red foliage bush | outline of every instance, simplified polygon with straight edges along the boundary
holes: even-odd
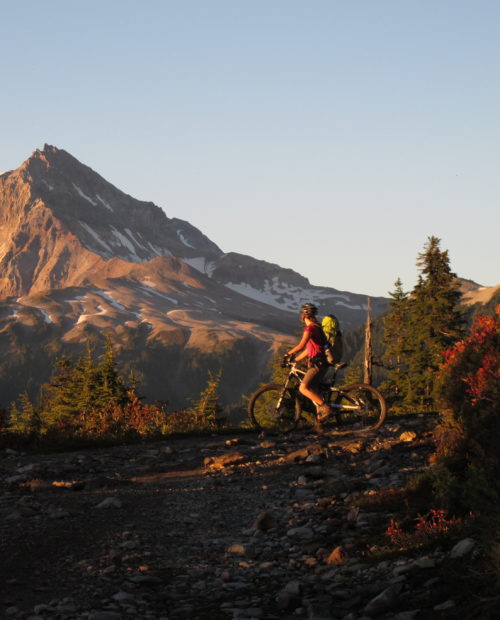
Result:
[[[441,370],[441,392],[445,405],[452,407],[455,411],[460,412],[463,408],[479,410],[479,408],[497,408],[500,401],[500,305],[496,310],[496,316],[479,316],[472,327],[470,335],[443,354],[444,360]]]
[[[494,317],[482,316],[477,318],[468,337],[457,343],[443,354],[444,361],[440,370],[441,421],[435,433],[436,445],[434,487],[442,501],[442,505],[461,505],[463,510],[497,505],[500,498],[500,410],[500,305]]]
[[[414,529],[410,531],[403,529],[400,523],[394,520],[390,520],[390,524],[385,534],[389,539],[391,544],[399,548],[412,548],[426,545],[446,536],[463,527],[463,520],[459,519],[448,519],[446,516],[446,511],[441,509],[431,509],[428,514],[424,516],[420,515],[415,519]]]

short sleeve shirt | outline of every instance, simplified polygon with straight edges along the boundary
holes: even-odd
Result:
[[[308,357],[310,358],[320,354],[324,354],[324,347],[326,343],[326,340],[321,326],[315,323],[311,323],[306,326],[304,332],[309,334],[309,338],[306,344],[306,349]]]

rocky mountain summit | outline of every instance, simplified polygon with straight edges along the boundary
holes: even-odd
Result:
[[[452,541],[450,546],[389,554],[385,533],[393,516],[390,506],[382,510],[375,500],[378,493],[395,494],[411,476],[425,468],[432,450],[431,417],[393,419],[376,434],[356,434],[349,430],[333,431],[321,438],[303,431],[287,436],[260,437],[253,433],[224,436],[175,438],[157,443],[43,455],[29,455],[10,450],[0,452],[1,530],[0,600],[2,617],[37,620],[102,620],[140,619],[158,620],[271,619],[280,618],[320,620],[414,620],[498,617],[486,614],[488,600],[474,590],[474,563],[481,554],[479,542],[468,538]]]
[[[3,276],[0,289],[0,297],[32,294],[43,291],[81,285],[91,279],[112,259],[117,259],[107,270],[110,275],[124,270],[118,263],[146,263],[160,256],[176,257],[213,280],[243,295],[280,309],[295,312],[305,300],[312,300],[321,305],[327,300],[330,310],[334,306],[348,326],[359,323],[364,317],[365,296],[312,286],[306,278],[288,269],[236,253],[224,254],[219,247],[188,222],[166,216],[163,210],[152,203],[137,200],[123,193],[65,151],[46,144],[43,150],[38,150],[16,170],[0,175],[0,226],[2,233],[0,249],[0,265]],[[385,299],[373,299],[375,314],[385,307]]]
[[[323,313],[335,311],[345,329],[362,324],[366,314],[366,296],[311,285],[306,278],[288,269],[236,253],[226,254],[189,222],[167,216],[158,206],[129,197],[65,151],[46,144],[17,169],[0,175],[0,349],[4,361],[0,366],[0,389],[4,406],[22,391],[34,392],[41,381],[47,380],[52,360],[60,354],[80,352],[84,342],[107,335],[116,343],[121,359],[139,378],[147,396],[180,405],[204,386],[208,369],[223,369],[222,395],[232,403],[254,387],[266,368],[270,356],[281,343],[291,343],[298,326],[297,310],[304,301],[314,301]],[[385,310],[386,299],[372,299],[373,314]]]

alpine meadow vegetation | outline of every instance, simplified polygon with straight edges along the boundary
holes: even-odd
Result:
[[[223,407],[218,393],[222,373],[209,374],[206,388],[194,402],[192,407],[170,412],[166,403],[146,404],[138,394],[136,382],[133,378],[127,379],[119,372],[111,340],[105,340],[103,353],[97,359],[93,345],[87,342],[85,353],[75,360],[63,355],[56,361],[50,381],[41,386],[38,402],[32,402],[27,393],[23,393],[17,402],[11,404],[10,409],[4,417],[0,435],[1,444],[9,445],[42,446],[152,439],[157,439],[173,433],[215,430],[220,424]]]

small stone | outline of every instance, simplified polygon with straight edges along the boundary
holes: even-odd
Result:
[[[301,603],[301,586],[300,582],[296,581],[292,581],[285,586],[278,594],[276,597],[276,601],[280,609],[285,610],[292,610],[297,608]]]
[[[461,558],[471,553],[473,549],[474,549],[476,545],[476,541],[471,538],[467,538],[458,542],[452,549],[450,553],[450,558],[455,559]]]
[[[314,493],[311,489],[303,488],[298,488],[295,492],[295,496],[297,500],[311,500],[315,498],[315,494]]]
[[[354,506],[352,507],[351,507],[347,515],[347,521],[349,526],[354,527],[356,524],[358,520],[360,511],[359,507],[355,506]]]
[[[420,613],[419,609],[415,610],[412,610],[400,612],[396,614],[393,618],[393,620],[416,620],[416,619]]]
[[[265,531],[272,528],[274,524],[274,521],[272,517],[268,512],[264,511],[259,514],[256,519],[253,525],[253,528],[260,531]]]
[[[435,567],[437,563],[435,559],[427,557],[423,557],[416,560],[416,564],[419,568],[424,569],[434,568]]]
[[[255,607],[251,607],[246,609],[245,609],[244,613],[246,618],[261,618],[265,615],[263,609]]]
[[[36,615],[40,615],[44,612],[52,612],[54,611],[52,607],[46,604],[39,604],[34,606],[33,610]]]
[[[9,484],[15,484],[17,483],[26,481],[26,475],[22,474],[16,474],[6,478],[5,481]]]
[[[276,447],[276,445],[277,445],[275,441],[268,440],[264,440],[266,441],[261,442],[260,447],[266,449],[270,449]]]
[[[295,451],[288,454],[285,459],[287,463],[292,463],[300,461],[304,461],[309,456],[309,452],[307,448],[303,448]]]
[[[117,498],[113,497],[109,497],[100,502],[95,508],[102,509],[117,508],[121,508],[122,506],[122,502]]]
[[[31,463],[24,466],[18,468],[17,471],[19,473],[29,473],[34,471],[38,468],[36,464],[32,463]]]
[[[49,489],[52,487],[51,483],[45,480],[35,478],[27,482],[25,486],[31,489],[31,490],[35,492],[37,491],[41,491]]]
[[[444,611],[455,607],[455,602],[452,600],[448,600],[436,606],[435,605],[433,609],[436,611]]]
[[[122,618],[122,614],[117,612],[111,611],[97,611],[95,612],[91,612],[89,616],[88,615],[88,620],[119,620]]]
[[[346,563],[348,558],[347,552],[345,550],[342,546],[337,546],[329,555],[326,560],[326,564],[331,565],[342,565]]]
[[[364,609],[364,613],[370,616],[374,616],[379,615],[388,611],[395,605],[402,588],[402,583],[393,585],[386,589],[377,596],[368,602]]]
[[[287,531],[287,536],[293,539],[298,540],[311,541],[314,537],[314,532],[311,528],[307,527],[295,527]]]
[[[322,462],[322,459],[320,455],[318,454],[311,454],[305,459],[306,463],[317,465]]]
[[[245,546],[243,544],[236,543],[232,545],[227,549],[227,553],[234,555],[243,556],[245,556],[246,550]]]
[[[154,585],[159,585],[163,582],[158,577],[151,575],[136,575],[132,577],[131,576],[130,581],[137,584]]]
[[[401,565],[396,566],[393,571],[393,575],[397,577],[405,574],[411,571],[415,568],[415,563],[412,561],[410,561],[406,563]]]
[[[233,465],[240,462],[245,458],[243,454],[239,452],[235,452],[227,454],[220,456],[214,456],[206,457],[203,462],[204,466],[210,469],[223,469],[228,466]]]
[[[133,595],[129,593],[124,591],[120,591],[112,596],[111,598],[116,601],[119,602],[129,602],[135,599]]]

